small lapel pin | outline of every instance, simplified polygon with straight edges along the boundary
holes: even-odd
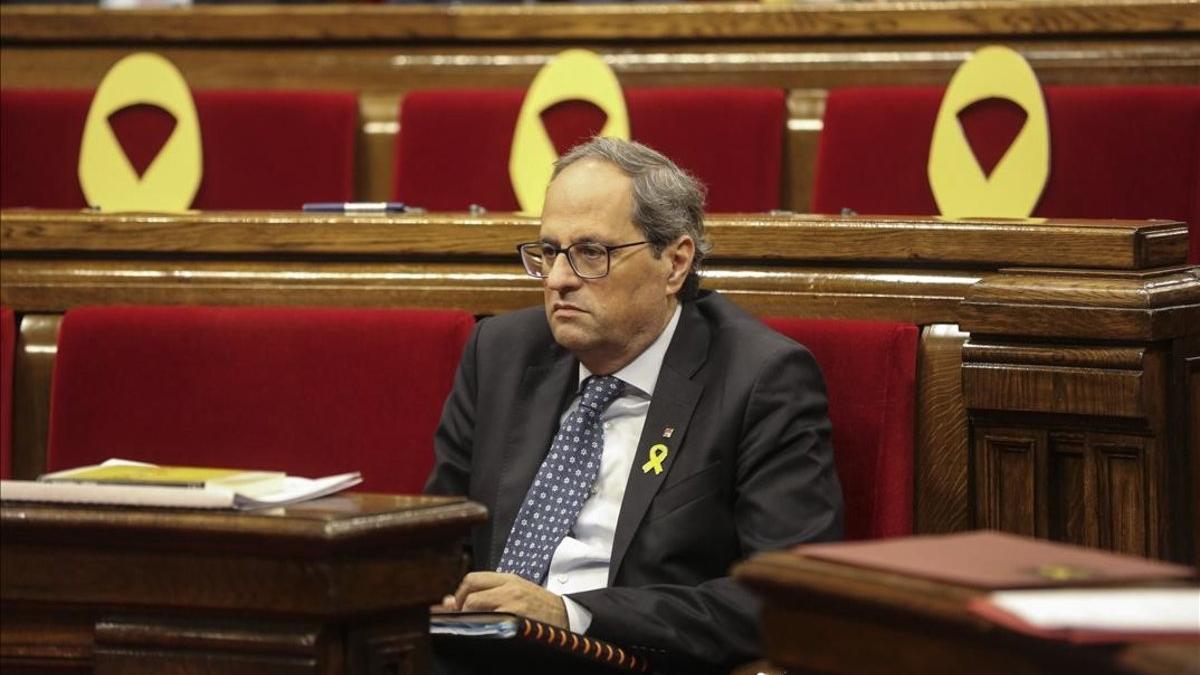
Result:
[[[649,451],[649,460],[641,466],[643,472],[648,474],[652,469],[657,475],[662,473],[663,469],[662,463],[666,458],[668,454],[668,449],[666,445],[660,443],[652,446]]]
[[[662,438],[671,438],[674,432],[674,427],[666,427],[663,431]]]

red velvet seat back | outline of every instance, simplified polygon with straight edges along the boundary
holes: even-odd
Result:
[[[1050,133],[1050,176],[1034,216],[1137,219],[1158,218],[1181,220],[1190,224],[1192,261],[1200,261],[1200,87],[1045,87],[1045,95]],[[812,211],[833,214],[845,206],[863,214],[928,215],[938,213],[926,174],[932,133],[943,92],[941,88],[863,88],[831,91],[827,103],[819,152]],[[977,157],[997,159],[1010,142],[1003,132],[1005,112],[1001,107],[982,105],[959,116]]]
[[[201,131],[204,173],[193,209],[298,209],[307,201],[351,201],[354,193],[355,143],[358,120],[357,98],[351,93],[193,91]],[[78,180],[78,163],[83,130],[93,93],[89,91],[4,90],[0,97],[0,208],[24,207],[77,209],[87,206]],[[135,166],[152,158],[172,128],[168,112],[146,106],[137,106],[116,112],[109,120]]]
[[[14,312],[8,308],[0,308],[0,478],[8,479],[11,475],[12,441],[12,390],[14,376],[13,372],[16,344],[16,329]]]
[[[916,395],[916,370],[917,328],[910,324],[858,321],[773,318],[764,320],[769,326],[808,347],[821,367],[827,386],[835,456],[845,501],[845,533],[847,539],[868,539],[912,534],[913,512],[914,414]]]
[[[724,88],[716,89],[684,88],[642,89],[625,89],[632,138],[658,150],[698,177],[709,188],[708,209],[713,212],[760,212],[778,208],[785,115],[784,92],[772,89]],[[513,133],[525,92],[521,90],[428,90],[408,93],[402,101],[396,159],[394,198],[436,211],[462,211],[474,203],[499,212],[519,209],[508,172]],[[542,114],[549,135],[560,153],[598,133],[606,119],[600,109],[579,101],[567,101]]]
[[[432,439],[464,345],[474,322],[471,315],[458,311],[172,307],[105,307],[68,310],[61,326],[54,374],[48,466],[53,470],[119,457],[159,463],[273,469],[307,477],[362,470],[365,490],[419,493],[433,465]]]

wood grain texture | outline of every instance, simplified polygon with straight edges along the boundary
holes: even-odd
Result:
[[[858,567],[818,561],[788,552],[761,553],[734,567],[734,577],[757,592],[764,604],[763,631],[767,655],[772,663],[804,672],[871,674],[914,674],[965,672],[995,674],[1088,672],[1174,674],[1182,656],[1178,649],[1156,652],[1153,644],[1085,646],[1035,638],[1001,630],[967,611],[967,603],[983,591]],[[1129,670],[1133,662],[1145,670]]]
[[[816,162],[824,115],[826,92],[821,89],[799,89],[788,92],[787,105],[787,127],[784,140],[783,164],[781,168],[781,208],[799,213],[811,213],[812,191],[816,173]]]
[[[1132,418],[1146,418],[1153,403],[1163,393],[1150,388],[1145,377],[1147,350],[1141,347],[1047,345],[970,341],[963,348],[963,388],[966,407],[979,410],[998,410]]]
[[[288,7],[286,12],[271,6],[215,6],[110,12],[89,7],[4,7],[0,40],[51,41],[239,40],[287,39],[293,41],[353,40],[527,40],[736,39],[953,35],[991,36],[1106,33],[1154,33],[1200,30],[1200,23],[1187,0],[1130,0],[1111,2],[1056,0],[1050,2],[961,0],[953,2],[878,2],[828,5],[723,3],[662,5],[416,6],[332,5]]]
[[[739,214],[708,217],[706,224],[715,248],[711,260],[896,262],[919,265],[933,263],[995,267],[1061,265],[1064,260],[1076,267],[1134,270],[1186,262],[1187,231],[1185,224],[1169,221],[945,219],[941,218]],[[514,258],[516,244],[537,239],[538,220],[509,214],[484,215],[442,214],[390,216],[353,216],[272,212],[205,212],[181,215],[120,214],[35,210],[0,211],[0,242],[7,255],[37,251],[119,251],[191,253],[294,254],[306,253],[371,254],[391,257],[475,255]],[[1167,293],[1168,279],[1156,282],[1156,293]],[[1002,281],[1011,285],[1021,282],[1016,274]],[[985,292],[977,300],[991,300]]]
[[[216,42],[205,46],[179,39],[164,39],[158,42],[74,45],[0,41],[0,81],[4,87],[93,89],[114,62],[134,50],[151,48],[174,62],[194,89],[327,89],[398,95],[414,89],[484,87],[525,88],[553,54],[574,43],[523,44],[518,42],[482,45],[468,41],[426,46],[419,43],[367,41],[337,44]],[[891,38],[860,41],[797,41],[725,43],[706,40],[604,44],[588,43],[613,69],[624,86],[753,86],[803,90],[853,86],[919,85],[944,86],[959,64],[978,48],[995,42],[989,39],[959,40],[934,37],[922,40]],[[1010,38],[1003,43],[1021,53],[1039,73],[1039,80],[1046,85],[1193,84],[1200,75],[1200,48],[1193,34],[1162,34],[1122,39],[1112,37]]]
[[[100,619],[95,628],[95,660],[97,673],[149,675],[166,671],[229,673],[233,675],[268,673],[274,675],[334,672],[331,661],[341,648],[340,636],[331,634],[318,622],[223,619],[188,617],[126,615]]]
[[[6,670],[15,665],[92,666],[99,673],[204,672],[265,673],[425,672],[427,606],[455,587],[462,576],[461,537],[486,517],[486,508],[460,498],[418,497],[345,493],[284,508],[245,512],[44,505],[13,502],[0,503],[0,520],[5,540],[0,552],[0,598],[6,629],[0,634],[0,662]]]
[[[1037,507],[1044,503],[1045,483],[1046,442],[1044,433],[1018,428],[1005,428],[977,425],[973,427],[974,443],[974,461],[975,527],[999,530],[1027,536],[1046,536],[1045,521]]]
[[[1187,395],[1182,408],[1188,431],[1187,461],[1181,478],[1184,483],[1190,479],[1193,495],[1200,496],[1200,355],[1189,355],[1185,357],[1186,364],[1183,377],[1185,390]],[[1192,552],[1200,571],[1200,508],[1193,502],[1182,505],[1184,515],[1191,520],[1193,529]]]
[[[971,524],[969,502],[969,426],[963,397],[962,376],[962,347],[968,336],[952,325],[939,324],[923,327],[918,352],[918,398],[916,406],[915,482],[914,529],[917,534],[951,533],[969,529]]]
[[[33,479],[45,472],[48,442],[51,381],[61,314],[25,314],[21,320],[16,354],[14,360],[12,472],[15,479]],[[3,294],[3,281],[0,281],[0,294]]]
[[[1200,322],[1200,268],[1194,266],[1125,273],[1111,273],[1083,270],[1043,270],[1012,269],[989,275],[971,289],[962,305],[961,322],[964,329],[976,333],[1085,338],[1101,335],[1114,340],[1163,340],[1193,333]]]

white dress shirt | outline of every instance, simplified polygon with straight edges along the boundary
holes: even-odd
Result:
[[[650,402],[667,349],[677,327],[682,308],[677,306],[672,318],[657,339],[627,366],[612,374],[626,384],[625,392],[612,403],[601,416],[604,432],[604,442],[599,474],[591,496],[584,503],[575,525],[555,550],[544,585],[549,590],[560,595],[607,587],[615,530],[628,478],[637,453],[637,447],[647,415]],[[590,612],[569,598],[564,597],[570,630],[585,633],[593,619]],[[578,406],[580,397],[578,393],[560,419],[560,425]],[[579,370],[579,386],[593,373],[580,363]]]

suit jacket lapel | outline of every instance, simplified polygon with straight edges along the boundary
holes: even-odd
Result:
[[[578,386],[578,362],[565,350],[555,347],[545,362],[528,367],[517,392],[518,400],[514,406],[515,416],[509,422],[509,432],[501,465],[495,505],[488,569],[494,569],[499,560],[517,513],[557,431],[560,416]]]
[[[692,302],[683,306],[681,318],[666,354],[655,388],[629,477],[615,531],[609,570],[609,585],[613,584],[630,543],[650,504],[665,480],[680,453],[693,412],[704,387],[691,379],[706,359],[710,337],[707,326]],[[667,447],[667,453],[661,462],[662,472],[658,473],[646,463],[651,459],[651,447],[661,443]],[[673,429],[669,437],[663,437],[667,427]]]

